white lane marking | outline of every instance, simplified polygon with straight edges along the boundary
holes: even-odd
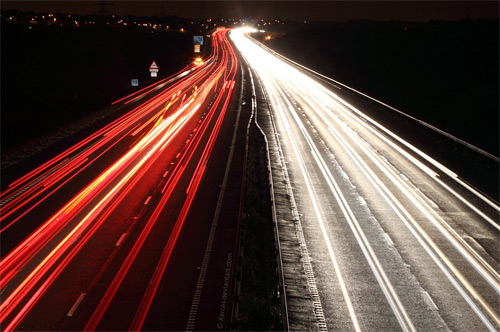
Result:
[[[423,291],[423,296],[426,303],[435,310],[437,311],[439,310],[437,306],[427,291]]]
[[[210,259],[216,228],[217,230],[218,221],[227,183],[228,176],[232,161],[234,152],[234,148],[238,129],[241,110],[241,106],[239,106],[237,111],[236,124],[234,127],[232,139],[231,143],[231,147],[227,161],[223,180],[217,203],[216,211],[215,211],[209,236],[207,243],[197,284],[190,310],[186,327],[186,331],[193,331],[197,316],[201,294],[204,284],[205,277],[208,267],[208,263]],[[240,99],[243,93],[243,81],[241,84]]]
[[[81,294],[73,305],[69,311],[69,312],[65,315],[69,317],[73,316],[73,315],[78,307],[80,305],[87,293],[81,293]]]
[[[412,188],[406,183],[399,181],[395,171],[377,161],[377,155],[371,152],[364,147],[361,138],[351,136],[351,138],[389,179],[393,183],[398,187],[401,191],[414,205],[443,235],[470,264],[491,286],[500,295],[500,276],[464,239],[443,219],[426,203],[426,201],[415,192],[412,192]],[[349,134],[344,127],[345,134]],[[417,189],[425,198],[426,196]],[[436,206],[434,202],[430,201]]]
[[[415,164],[422,169],[439,183],[443,185],[439,180],[437,174],[420,162],[419,162]],[[451,177],[455,179],[461,184],[463,185],[462,181],[459,180],[456,174],[455,174],[448,169],[439,167],[439,166],[443,166],[438,163],[432,163],[436,166],[442,171],[449,175]],[[433,162],[426,158],[426,156],[419,153],[421,151],[415,151],[416,149],[407,143],[403,141],[401,142],[411,149],[416,152],[422,157],[426,159],[431,162]],[[406,215],[407,211],[405,211],[403,207],[398,205],[399,202],[396,199],[395,203],[403,212]],[[389,135],[394,137],[394,134],[391,133],[386,130],[383,130],[386,128],[380,128],[380,125],[379,128],[380,129],[389,133]],[[477,195],[478,193],[473,191],[475,190],[474,189],[469,187],[468,189],[472,191],[473,193]],[[499,209],[497,205],[493,204],[490,204],[491,202],[489,204],[494,208]],[[341,100],[339,101],[343,103],[347,104],[349,108],[353,109],[354,108],[343,101]],[[473,209],[477,212],[482,216],[485,216],[479,212],[477,209]],[[409,221],[413,221],[410,215],[407,215],[407,217],[411,220]],[[442,271],[446,273],[444,274],[449,274],[449,271],[445,270],[447,271]],[[284,73],[284,76],[287,77],[287,73]],[[338,97],[334,95],[334,98],[339,99]],[[333,94],[329,91],[327,92],[331,95]],[[355,108],[354,111],[360,113]],[[418,224],[414,226],[418,229]],[[363,120],[367,117],[362,114],[364,118]],[[483,200],[484,198],[485,197],[478,196],[482,198]],[[449,280],[453,283],[454,280]],[[293,70],[288,71],[292,73]],[[370,121],[372,119],[366,118]],[[435,262],[439,264],[440,266],[440,262]],[[407,158],[410,155],[406,155]],[[425,238],[425,232],[423,235]],[[415,161],[413,160],[412,160],[409,158],[411,161]],[[452,192],[452,193],[456,195],[456,194]],[[495,226],[493,222],[492,224]],[[421,240],[423,239],[419,239],[419,241]],[[390,195],[390,193],[387,194]]]
[[[115,246],[120,246],[123,241],[124,238],[126,237],[127,233],[123,233],[119,239],[116,243]]]
[[[364,162],[363,160],[352,157],[352,159],[366,176],[389,205],[407,227],[415,238],[422,246],[437,265],[473,310],[488,328],[491,332],[496,331],[494,327],[463,288],[460,284],[464,285],[471,294],[476,298],[495,321],[498,322],[498,319],[489,306],[473,288],[428,235],[394,195],[382,182]],[[342,140],[329,128],[332,135],[337,136],[340,143]],[[453,276],[450,270],[461,281],[459,283]],[[438,256],[444,261],[442,262],[438,257]],[[347,148],[346,151],[351,154]],[[450,269],[448,270],[445,265]]]
[[[332,92],[321,86],[320,86],[324,91],[346,107],[376,127],[381,131],[386,133],[391,137],[405,146],[439,169],[462,186],[496,210],[500,212],[500,206],[468,184],[459,178],[458,175],[434,159],[415,147],[369,117],[342,99]],[[348,115],[355,119],[356,117],[344,107],[344,109]],[[369,127],[365,122],[364,126],[368,128],[369,130],[374,131],[374,129]],[[459,193],[451,192],[451,187],[450,190],[451,193],[458,197]],[[500,229],[498,224],[493,224],[498,229]],[[358,119],[357,121],[363,125],[363,123]],[[376,133],[377,135],[381,135],[380,133]],[[408,157],[408,154],[404,155]]]
[[[277,98],[275,89],[270,89],[271,95],[276,100],[275,104],[279,114],[285,126],[287,135],[292,146],[294,152],[296,156],[310,196],[324,240],[340,286],[355,331],[361,332],[361,328],[345,282],[343,277],[335,254],[330,241],[320,209],[316,200],[316,193],[310,181],[310,176],[307,170],[307,168],[298,148],[291,130],[290,125],[284,114],[281,104],[277,102]],[[301,122],[297,124],[301,127]],[[279,92],[279,87],[277,87],[277,88]]]
[[[438,207],[435,203],[427,198],[428,204],[419,197],[417,193],[411,194],[410,182],[406,183],[397,180],[397,175],[386,158],[379,155],[368,142],[365,141],[344,122],[339,119],[332,111],[325,106],[321,106],[322,110],[328,114],[342,129],[366,154],[389,178],[392,182],[396,184],[416,206],[454,246],[459,252],[481,275],[498,293],[500,289],[498,273],[488,264],[434,211],[430,209],[429,205],[437,209]],[[308,100],[306,101],[328,126],[331,133],[339,140],[341,138],[335,135],[330,123],[320,111]],[[390,141],[378,133],[372,127],[366,127],[388,143],[393,145],[395,149],[400,151],[403,155],[407,153]],[[345,150],[349,144],[345,141],[343,144]],[[321,104],[325,104],[326,101],[321,102],[316,96],[317,101]],[[341,105],[336,105],[345,111],[347,110]],[[417,187],[417,192],[426,197]],[[352,117],[357,121],[357,118],[348,113]],[[435,176],[433,180],[440,181]],[[357,155],[353,149],[353,153]],[[314,94],[310,93],[311,97]]]

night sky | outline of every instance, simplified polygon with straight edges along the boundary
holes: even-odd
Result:
[[[264,19],[275,18],[299,20],[313,20],[346,21],[354,19],[419,21],[438,20],[458,20],[466,18],[499,18],[499,0],[494,1],[243,1],[106,1],[106,10],[117,15],[157,16],[166,15],[173,15],[181,17],[204,18],[243,18]],[[1,1],[2,9],[15,9],[26,11],[83,14],[94,14],[100,9],[100,1]]]

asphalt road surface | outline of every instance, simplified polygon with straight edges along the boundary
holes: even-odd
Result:
[[[255,88],[265,96],[264,109],[269,105],[271,126],[266,135],[275,139],[280,155],[274,160],[286,174],[291,197],[305,242],[299,243],[303,258],[285,273],[295,273],[299,269],[306,273],[304,258],[310,263],[313,272],[308,275],[308,289],[318,291],[319,297],[310,310],[316,324],[311,329],[341,331],[496,331],[500,328],[499,309],[500,284],[498,255],[499,205],[468,185],[455,173],[369,117],[340,95],[338,88],[321,83],[308,73],[275,54],[253,39],[242,29],[230,35],[254,74]],[[281,219],[279,227],[283,228],[294,221]],[[300,318],[289,316],[291,326]],[[291,297],[286,300],[291,306],[297,298]],[[312,290],[308,296],[317,297]]]
[[[211,35],[213,53],[201,63],[195,63],[175,74],[116,102],[125,110],[123,115],[80,142],[9,185],[1,194],[1,221],[2,251],[0,287],[2,294],[0,319],[3,330],[87,330],[208,330],[227,329],[230,323],[242,184],[245,136],[248,114],[241,115],[238,103],[241,87],[238,61],[228,39],[228,29],[219,29]]]
[[[3,330],[115,330],[226,330],[230,329],[244,168],[245,132],[249,117],[248,108],[240,108],[243,65],[252,89],[252,107],[270,143],[273,175],[282,174],[274,189],[278,227],[283,252],[294,260],[283,261],[284,288],[288,309],[301,306],[301,312],[288,310],[289,326],[313,330],[354,331],[496,331],[500,328],[499,293],[499,204],[470,186],[457,174],[364,113],[353,98],[333,85],[325,84],[248,37],[245,30],[219,29],[212,35],[212,53],[207,59],[116,102],[123,110],[123,115],[10,184],[1,194],[0,234],[2,239],[0,322]],[[229,37],[242,55],[235,54]]]

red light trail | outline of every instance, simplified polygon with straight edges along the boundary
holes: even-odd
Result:
[[[2,237],[23,227],[23,221],[36,219],[37,211],[46,207],[53,196],[71,186],[79,188],[76,194],[54,210],[50,218],[42,222],[16,246],[2,257],[0,284],[3,299],[0,308],[0,321],[5,331],[12,331],[18,327],[63,272],[105,223],[117,222],[110,217],[136,189],[137,184],[158,174],[158,185],[162,190],[142,201],[153,206],[139,235],[87,324],[85,330],[96,330],[102,318],[156,224],[172,221],[172,230],[167,239],[159,262],[130,329],[137,330],[142,327],[163,274],[203,175],[232,98],[238,66],[236,56],[227,39],[228,29],[219,29],[212,35],[213,52],[210,58],[198,65],[192,64],[181,71],[135,93],[114,102],[113,105],[136,103],[144,97],[144,102],[119,118],[11,184],[1,195],[0,206],[2,210],[0,221]],[[163,218],[166,207],[172,200],[182,201],[178,214]],[[174,165],[160,172],[155,171],[158,165]],[[179,186],[185,194],[179,198]],[[81,181],[86,178],[92,179],[86,184]]]

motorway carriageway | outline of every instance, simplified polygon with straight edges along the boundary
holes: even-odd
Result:
[[[12,183],[1,194],[0,232],[2,238],[0,323],[3,331],[22,330],[180,330],[229,328],[232,285],[223,280],[233,280],[234,273],[242,182],[245,138],[239,122],[249,121],[247,116],[241,116],[235,100],[239,93],[238,60],[228,40],[229,29],[221,28],[212,33],[212,54],[200,65],[192,64],[179,72],[112,104],[128,110],[120,117]],[[224,292],[228,294],[221,304],[220,295]]]
[[[298,279],[297,270],[307,275],[307,284],[292,289],[294,296],[287,296],[289,323],[291,330],[301,327],[325,331],[498,331],[500,327],[500,281],[498,256],[499,234],[499,205],[463,181],[458,175],[369,117],[353,105],[361,96],[354,96],[333,85],[320,81],[310,71],[278,55],[250,37],[252,29],[232,31],[231,38],[250,67],[258,101],[257,116],[273,151],[273,183],[279,184],[275,189],[279,197],[289,197],[288,206],[276,198],[276,210],[279,234],[284,234],[292,226],[296,231],[296,246],[301,253],[300,259],[283,261],[285,292]],[[303,298],[310,298],[311,326],[303,326],[303,311],[292,309],[301,307]],[[290,250],[291,238],[284,239],[280,236],[282,252]],[[286,189],[279,192],[281,183],[286,183]]]
[[[227,40],[228,30],[222,28],[212,35],[213,55],[200,67],[193,66],[116,103],[133,108],[125,115],[13,183],[1,195],[1,238],[20,240],[2,243],[0,320],[3,330],[208,330],[229,329],[233,273],[235,265],[237,230],[243,163],[244,129],[249,114],[240,114],[239,107],[231,106],[231,98],[238,86],[238,60]],[[294,273],[307,274],[303,297],[313,299],[309,312],[315,329],[353,331],[497,331],[500,327],[499,312],[498,205],[462,181],[459,176],[370,118],[332,86],[318,83],[312,76],[248,38],[240,29],[230,34],[249,66],[258,100],[270,109],[258,115],[273,150],[273,177],[282,176],[290,209],[277,212],[278,230],[293,224],[301,241],[295,245],[302,259],[282,263],[286,279]],[[291,328],[301,325],[293,311],[288,310]],[[287,299],[289,309],[299,300],[290,295]],[[279,217],[293,211],[291,220]],[[257,104],[257,113],[266,107]]]

